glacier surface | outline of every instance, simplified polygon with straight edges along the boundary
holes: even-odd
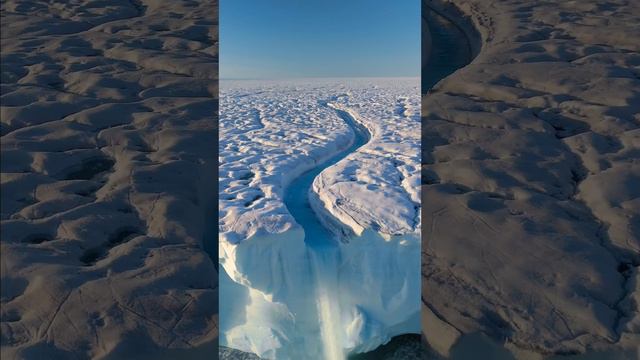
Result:
[[[420,99],[419,79],[304,79],[292,81],[221,81],[219,244],[221,270],[220,344],[270,359],[339,358],[350,352],[365,352],[387,342],[395,335],[420,332],[420,264]],[[310,229],[298,211],[292,215],[285,201],[288,192],[299,191],[293,181],[323,169],[309,186],[308,202],[328,231],[305,234]],[[367,142],[350,153],[358,139],[358,128],[366,129]]]
[[[423,245],[423,333],[431,348],[446,358],[460,358],[460,350],[479,352],[475,342],[483,336],[496,343],[510,358],[529,359],[577,354],[575,358],[637,359],[640,341],[640,238],[639,165],[640,113],[638,103],[640,88],[639,68],[640,46],[638,42],[640,5],[637,1],[610,1],[605,4],[596,0],[532,2],[528,1],[424,0],[422,5],[444,14],[466,33],[479,32],[477,44],[468,36],[477,56],[470,64],[437,83],[423,99],[423,210],[427,221]]]

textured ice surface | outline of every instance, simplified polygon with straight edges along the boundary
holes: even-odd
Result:
[[[282,202],[282,192],[289,181],[350,144],[353,138],[352,130],[325,101],[353,112],[372,134],[371,143],[323,175],[316,186],[316,192],[328,199],[325,203],[330,213],[347,223],[352,216],[354,230],[372,226],[387,234],[412,232],[419,227],[419,148],[420,144],[419,123],[419,97],[414,79],[357,79],[325,80],[313,79],[294,82],[276,82],[224,81],[221,91],[220,156],[220,225],[223,239],[232,244],[254,235],[260,230],[268,235],[285,231],[295,225]],[[366,200],[380,200],[379,207],[372,208]],[[349,193],[349,199],[345,199],[341,192]]]
[[[638,350],[640,321],[638,310],[638,266],[640,262],[640,166],[638,162],[640,126],[640,44],[636,41],[640,34],[639,1],[457,1],[427,1],[430,4],[456,3],[482,33],[482,49],[473,63],[440,82],[423,100],[424,171],[423,204],[426,213],[423,249],[423,330],[433,347],[445,355],[462,335],[482,331],[495,340],[506,343],[518,355],[581,352],[598,349],[625,348]]]
[[[308,79],[282,82],[224,81],[221,87],[220,200],[220,261],[224,271],[221,292],[235,295],[223,298],[221,306],[221,344],[265,357],[282,359],[319,358],[322,354],[320,323],[323,313],[337,323],[330,326],[340,347],[347,351],[368,351],[386,342],[394,335],[419,331],[419,236],[420,216],[419,195],[419,79]],[[293,179],[349,146],[354,140],[353,128],[341,117],[341,111],[348,112],[353,119],[367,128],[371,136],[369,142],[336,164],[328,168],[317,178],[313,188],[314,207],[341,237],[340,245],[321,254],[306,248],[304,230],[295,221],[283,202],[287,186]],[[318,293],[318,262],[327,269],[322,279],[332,279],[328,293],[332,304],[327,308]]]
[[[217,1],[101,1],[89,0],[50,2],[8,0],[1,3],[1,135],[1,326],[1,359],[157,358],[160,354],[172,358],[189,358],[215,353],[217,333],[217,274],[213,262],[203,250],[205,224],[215,212],[206,213],[216,191],[212,187],[216,163],[213,148],[217,102]]]

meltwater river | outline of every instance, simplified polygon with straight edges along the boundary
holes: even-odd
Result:
[[[339,304],[335,293],[338,281],[338,268],[340,253],[335,237],[321,222],[310,203],[309,197],[314,179],[323,171],[356,151],[368,142],[371,136],[365,126],[357,121],[354,116],[347,111],[336,108],[329,102],[321,102],[321,105],[333,108],[336,112],[354,132],[354,138],[350,146],[314,167],[294,180],[287,188],[284,198],[284,203],[297,222],[303,227],[305,234],[305,243],[309,251],[309,256],[316,283],[316,304],[321,332],[324,355],[325,360],[343,360],[345,356],[341,342],[344,337],[344,331],[341,326]]]

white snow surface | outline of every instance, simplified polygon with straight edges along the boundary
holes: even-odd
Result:
[[[420,241],[419,169],[420,159],[419,79],[305,79],[281,81],[221,81],[220,161],[220,262],[223,268],[221,286],[221,345],[255,353],[264,358],[292,359],[303,358],[320,358],[322,353],[315,297],[314,255],[304,243],[304,231],[295,221],[283,202],[284,193],[290,181],[318,163],[349,147],[354,139],[354,132],[333,108],[338,108],[348,112],[370,131],[371,138],[368,143],[336,164],[328,168],[315,179],[313,190],[322,205],[318,209],[347,231],[327,271],[337,279],[331,292],[340,309],[337,339],[344,350],[360,352],[373,349],[399,333],[419,333]]]
[[[289,81],[223,81],[221,88],[220,155],[220,231],[223,242],[236,243],[259,233],[276,234],[287,230],[296,225],[282,202],[283,192],[289,181],[349,145],[355,134],[331,107],[321,104],[324,100],[355,114],[360,122],[366,126],[373,137],[367,145],[321,175],[314,187],[331,214],[360,233],[365,228],[374,227],[383,234],[401,234],[415,232],[420,226],[419,196],[420,162],[420,108],[419,85],[416,79],[399,78],[395,79],[305,79]],[[374,202],[380,206],[370,206]]]

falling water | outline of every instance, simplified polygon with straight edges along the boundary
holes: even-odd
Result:
[[[344,360],[345,356],[340,340],[344,338],[344,331],[342,328],[340,318],[340,307],[336,290],[337,288],[337,251],[334,249],[324,249],[320,250],[311,251],[311,260],[316,279],[317,285],[316,303],[323,347],[324,360]]]

